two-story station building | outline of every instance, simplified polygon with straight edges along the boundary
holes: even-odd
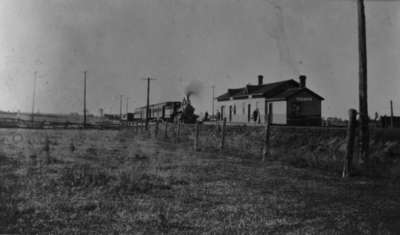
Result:
[[[266,119],[266,113],[268,113],[268,107],[271,102],[272,106],[272,124],[291,125],[304,125],[321,126],[321,104],[324,98],[306,87],[306,76],[300,76],[298,82],[292,79],[283,81],[264,84],[262,75],[258,75],[258,85],[246,85],[245,87],[233,89],[228,89],[227,92],[217,97],[217,114],[222,118],[226,118],[227,122],[248,123],[264,123]]]

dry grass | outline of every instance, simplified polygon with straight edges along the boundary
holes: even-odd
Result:
[[[377,234],[397,234],[400,230],[400,211],[399,186],[397,182],[379,181],[357,178],[345,181],[334,175],[320,171],[298,168],[273,161],[262,163],[253,159],[210,153],[194,153],[187,147],[137,137],[129,132],[107,131],[22,131],[18,133],[24,137],[21,141],[3,143],[0,155],[0,233],[59,233],[63,234],[80,233],[223,233],[264,233],[279,234],[286,233],[343,234],[354,233]],[[11,136],[17,134],[10,130],[1,130],[0,135]],[[46,147],[45,136],[49,136],[50,144]]]

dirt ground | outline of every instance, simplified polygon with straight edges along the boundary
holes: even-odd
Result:
[[[307,168],[298,168],[276,161],[261,162],[252,158],[207,152],[193,152],[189,146],[136,136],[131,131],[59,130],[21,130],[1,129],[0,134],[0,233],[14,233],[107,234],[114,233],[137,234],[160,233],[275,234],[400,234],[400,188],[398,182],[386,180],[374,180],[358,177],[346,180],[330,173]]]

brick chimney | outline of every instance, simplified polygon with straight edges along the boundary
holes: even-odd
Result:
[[[306,86],[306,81],[307,77],[304,75],[300,75],[299,80],[300,84],[299,87],[301,88],[305,88]]]
[[[259,87],[261,85],[263,85],[263,75],[258,75],[258,83]]]

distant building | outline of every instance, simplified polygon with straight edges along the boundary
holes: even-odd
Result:
[[[338,127],[346,127],[348,125],[348,121],[346,120],[340,119],[342,118],[332,117],[328,117],[325,122],[325,126]]]
[[[381,127],[385,128],[389,128],[391,127],[396,128],[400,128],[400,116],[393,116],[393,120],[391,116],[387,116],[385,115],[380,117],[380,123]]]
[[[258,85],[251,85],[249,84],[244,87],[235,89],[228,89],[227,92],[217,97],[217,115],[221,119],[226,118],[228,122],[251,123],[265,123],[269,103],[272,103],[272,123],[284,125],[310,125],[321,126],[321,104],[324,98],[306,87],[306,76],[299,76],[299,82],[292,79],[283,81],[265,84],[263,82],[263,75],[258,75]]]
[[[122,117],[118,114],[103,114],[103,117],[109,120],[120,120],[121,118]]]

